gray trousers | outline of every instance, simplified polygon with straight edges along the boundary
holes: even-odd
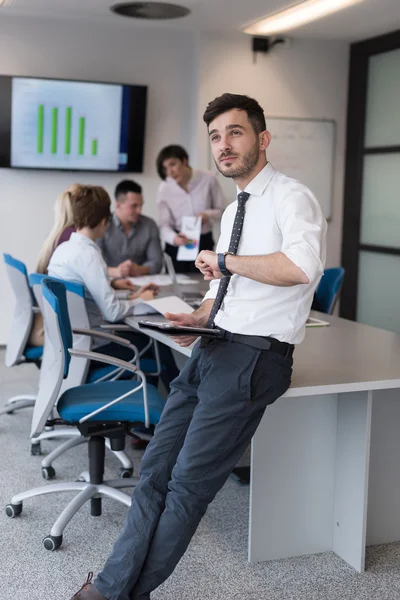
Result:
[[[124,527],[104,568],[94,583],[98,591],[109,600],[149,600],[151,592],[169,577],[185,551],[209,504],[223,485],[252,438],[267,406],[283,394],[289,386],[292,368],[292,359],[270,351],[262,350],[234,342],[214,340],[202,349],[198,345],[180,374],[171,384],[171,391],[161,418],[141,463],[140,481],[135,489]]]

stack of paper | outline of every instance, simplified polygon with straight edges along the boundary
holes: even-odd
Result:
[[[181,313],[189,314],[193,312],[193,308],[188,304],[176,296],[167,296],[169,297],[160,298],[138,303],[134,308],[133,315],[142,315],[159,313],[163,315],[167,312],[174,313],[174,314]]]

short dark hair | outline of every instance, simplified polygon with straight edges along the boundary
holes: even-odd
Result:
[[[244,95],[225,93],[211,101],[208,105],[203,116],[204,121],[208,127],[215,118],[224,113],[233,109],[244,110],[247,114],[248,119],[257,135],[266,129],[266,123],[263,109],[256,100]]]
[[[116,186],[114,195],[118,201],[119,196],[124,195],[131,192],[131,193],[142,194],[142,188],[139,184],[132,180],[123,180]]]
[[[111,215],[111,201],[109,195],[103,187],[97,186],[81,185],[74,196],[74,200],[72,204],[72,209],[74,225],[78,230],[87,227],[93,229],[105,219],[109,219]]]
[[[183,147],[179,145],[170,145],[163,148],[159,153],[157,157],[156,162],[157,171],[161,179],[166,180],[165,170],[163,166],[164,161],[171,158],[175,158],[181,161],[185,160],[189,163],[189,155]]]

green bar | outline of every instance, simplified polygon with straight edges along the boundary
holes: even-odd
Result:
[[[65,120],[65,154],[69,155],[71,152],[71,142],[72,120],[72,107],[67,107],[66,109]]]
[[[38,105],[37,124],[37,152],[39,153],[43,153],[44,128],[44,105],[42,104]]]
[[[52,118],[51,139],[51,151],[52,155],[57,153],[57,136],[58,114],[58,108],[54,107],[52,110]]]
[[[98,141],[97,139],[93,139],[92,142],[92,154],[93,156],[97,156],[98,146]]]
[[[78,149],[78,154],[83,156],[84,152],[84,145],[85,125],[85,118],[80,116],[79,121],[79,128]]]

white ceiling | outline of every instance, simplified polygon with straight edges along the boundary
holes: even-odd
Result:
[[[13,0],[10,6],[0,9],[0,18],[5,19],[10,16],[37,18],[71,19],[76,20],[109,23],[115,26],[135,28],[139,27],[173,29],[184,31],[214,31],[227,32],[240,31],[244,25],[293,4],[297,0],[168,0],[189,7],[193,13],[185,18],[172,21],[152,22],[125,18],[112,14],[109,10],[109,6],[122,0]],[[288,33],[293,37],[336,39],[354,41],[364,39],[392,31],[400,27],[400,0],[366,0],[362,3]]]

